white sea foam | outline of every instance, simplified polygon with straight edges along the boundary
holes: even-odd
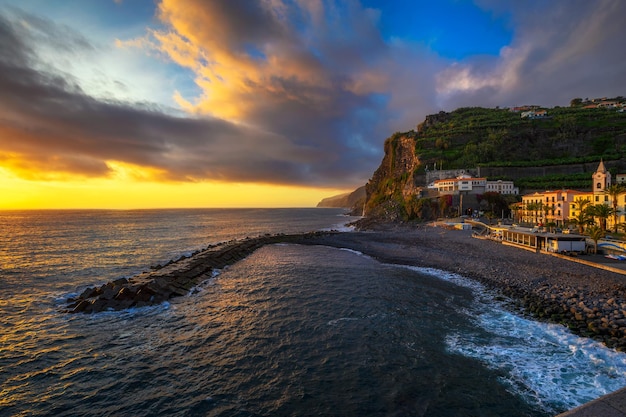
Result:
[[[348,321],[354,321],[359,320],[359,318],[347,317],[342,317],[342,318],[331,320],[327,323],[327,325],[332,326],[336,326],[339,322]]]
[[[355,226],[350,226],[346,224],[342,223],[340,223],[334,225],[330,227],[319,229],[322,231],[331,231],[348,232],[352,232],[355,230]]]
[[[424,274],[430,275],[449,282],[456,284],[456,285],[472,289],[476,295],[487,295],[488,293],[487,289],[480,283],[458,274],[433,268],[429,268],[405,265],[393,265],[399,267],[409,269]]]
[[[349,252],[362,257],[366,258],[371,259],[369,256],[359,251],[347,248],[339,248],[339,250]]]
[[[224,269],[212,269],[210,277],[202,281],[195,286],[190,289],[188,295],[192,295],[196,294],[205,290],[205,288],[210,286],[214,284],[217,278],[221,273]]]
[[[538,404],[549,410],[554,409],[572,408],[586,402],[623,387],[626,383],[626,355],[607,348],[603,345],[588,338],[582,338],[572,334],[563,326],[532,321],[492,306],[483,306],[484,312],[475,317],[476,322],[484,332],[478,332],[474,334],[451,334],[446,339],[449,351],[479,360],[491,368],[503,372],[505,381],[511,389],[524,396],[527,400]]]
[[[448,351],[478,360],[490,368],[501,372],[503,382],[514,392],[546,410],[555,412],[572,408],[626,386],[626,354],[615,351],[593,340],[574,335],[564,326],[530,320],[507,310],[501,302],[495,300],[492,293],[479,283],[460,275],[435,269],[406,266],[406,268],[437,277],[464,287],[471,288],[476,298],[474,307],[464,312],[478,325],[475,333],[454,333],[447,336],[446,341]]]

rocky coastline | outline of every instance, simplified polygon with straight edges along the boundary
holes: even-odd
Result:
[[[195,285],[211,277],[214,270],[221,269],[246,257],[263,245],[279,243],[312,244],[353,249],[386,263],[410,265],[434,268],[455,272],[478,281],[510,301],[510,307],[535,318],[565,325],[577,334],[592,338],[620,351],[626,351],[626,276],[617,273],[543,254],[539,254],[489,241],[472,238],[470,231],[453,230],[427,225],[385,225],[373,224],[362,225],[363,230],[356,232],[318,232],[296,235],[268,235],[212,246],[191,256],[154,269],[129,279],[121,279],[96,287],[86,289],[80,296],[69,300],[64,312],[89,313],[153,305],[190,293]]]

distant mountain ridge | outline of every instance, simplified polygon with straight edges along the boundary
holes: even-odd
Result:
[[[366,193],[365,190],[365,185],[356,189],[355,191],[325,198],[318,203],[316,207],[333,208],[347,208],[351,209],[360,205],[361,207],[365,202]]]

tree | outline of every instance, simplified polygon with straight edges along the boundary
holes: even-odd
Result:
[[[570,218],[569,223],[577,226],[580,234],[584,233],[585,226],[593,223],[593,218],[590,214],[587,206],[592,202],[588,199],[579,199],[574,201],[574,205],[573,209],[579,212],[574,217]]]
[[[570,107],[577,107],[581,105],[583,100],[581,99],[583,98],[575,98],[570,101]]]
[[[516,223],[519,223],[523,221],[522,218],[522,210],[523,206],[520,203],[516,202],[514,203],[510,203],[509,205],[509,209],[514,215],[514,219]]]
[[[543,220],[544,226],[547,226],[548,221],[548,217],[551,213],[553,216],[554,212],[554,209],[553,211],[552,207],[547,204],[546,204],[542,207],[544,214],[544,222]]]
[[[432,202],[429,198],[422,198],[418,199],[414,197],[407,202],[405,206],[407,214],[409,219],[418,219],[423,221],[432,220],[436,216],[438,208],[437,204]]]
[[[589,207],[589,214],[598,219],[601,230],[606,232],[607,220],[613,213],[613,209],[607,205],[603,204],[597,204]]]
[[[448,209],[452,206],[452,195],[443,195],[438,198],[438,204],[440,212],[440,217],[446,217],[446,213]]]
[[[604,236],[604,232],[601,228],[594,224],[594,225],[589,226],[587,229],[587,234],[594,242],[594,254],[597,254],[598,240],[602,238]]]
[[[620,194],[626,192],[626,188],[621,184],[612,184],[603,192],[609,196],[612,202],[613,216],[614,232],[617,233],[618,227],[618,216],[619,212],[618,207],[618,198]]]
[[[477,196],[478,203],[485,201],[490,210],[494,214],[494,218],[503,215],[508,217],[510,212],[509,203],[505,197],[501,194],[496,192],[488,192]]]

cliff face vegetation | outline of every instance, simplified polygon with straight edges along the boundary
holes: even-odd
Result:
[[[521,192],[562,188],[586,189],[591,186],[591,175],[601,158],[614,173],[626,173],[626,113],[604,108],[558,107],[542,111],[540,117],[522,117],[520,112],[514,112],[507,109],[491,109],[475,107],[458,109],[449,113],[443,112],[427,116],[415,131],[397,132],[384,142],[385,157],[366,186],[366,200],[365,209],[367,217],[384,217],[390,220],[433,217],[443,210],[437,202],[426,197],[426,172],[434,168],[471,170],[491,180],[514,180]]]
[[[393,220],[408,216],[406,210],[414,201],[424,180],[424,176],[419,175],[422,164],[416,151],[414,133],[396,133],[385,141],[384,147],[385,155],[380,166],[374,173],[371,179],[366,186],[366,199],[365,212],[367,216],[376,217],[383,217]]]

